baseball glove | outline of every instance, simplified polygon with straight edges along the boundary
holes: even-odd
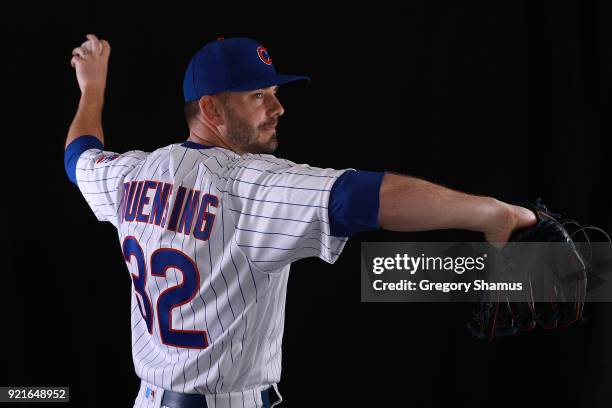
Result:
[[[583,319],[583,311],[587,288],[588,267],[583,255],[566,228],[567,223],[560,221],[561,215],[550,212],[539,198],[535,204],[530,203],[522,205],[532,210],[536,215],[537,223],[530,227],[515,231],[509,239],[509,243],[560,243],[564,245],[553,245],[554,256],[544,258],[536,246],[521,246],[520,255],[510,253],[519,246],[506,245],[501,254],[508,259],[521,259],[530,258],[529,253],[525,248],[536,248],[530,259],[553,273],[533,273],[533,266],[523,271],[520,266],[521,262],[514,263],[513,277],[518,277],[526,286],[520,302],[509,298],[503,292],[489,291],[482,293],[472,320],[467,325],[472,334],[479,338],[492,340],[496,338],[515,335],[522,331],[532,330],[538,325],[547,329],[568,326]],[[539,295],[536,299],[545,301],[534,301],[534,292]]]

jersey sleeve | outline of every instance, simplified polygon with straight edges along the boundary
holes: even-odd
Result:
[[[89,206],[99,221],[107,221],[117,227],[118,214],[123,192],[122,185],[125,178],[142,164],[150,153],[139,151],[130,151],[120,154],[103,150],[103,145],[98,139],[92,136],[82,136],[73,141],[65,150],[65,167],[69,178],[80,190]]]
[[[298,164],[269,155],[257,155],[247,154],[222,167],[217,179],[218,188],[222,193],[222,199],[235,220],[235,236],[236,244],[256,267],[265,272],[274,272],[294,261],[308,257],[317,257],[329,263],[335,263],[349,238],[345,236],[333,236],[330,230],[329,207],[330,193],[335,181],[345,172],[353,169],[338,170],[327,168],[319,168]]]

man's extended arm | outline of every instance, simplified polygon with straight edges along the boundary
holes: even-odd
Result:
[[[106,40],[100,40],[93,34],[87,35],[88,40],[73,50],[71,64],[75,68],[78,82],[81,92],[81,96],[77,112],[68,132],[65,147],[77,138],[83,135],[89,135],[94,136],[104,143],[104,138],[101,120],[106,82],[108,61],[110,53],[110,46]]]
[[[417,178],[390,173],[386,173],[380,186],[379,222],[380,228],[396,231],[417,231],[447,229],[463,229],[483,232],[489,242],[506,242],[513,230],[534,224],[536,220],[534,213],[525,208],[504,203],[493,198],[471,195],[455,191]]]

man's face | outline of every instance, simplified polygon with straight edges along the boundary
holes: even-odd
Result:
[[[279,117],[284,113],[284,109],[276,97],[277,86],[251,91],[229,93],[223,105],[227,141],[242,153],[273,153],[279,144],[276,137],[276,127]]]

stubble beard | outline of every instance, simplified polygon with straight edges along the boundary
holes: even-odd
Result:
[[[265,142],[261,142],[258,137],[261,128],[273,124],[267,122],[257,127],[253,126],[236,114],[229,106],[225,106],[227,135],[226,136],[229,142],[243,153],[262,154],[270,154],[276,151],[278,144],[276,132],[273,132],[269,140]]]

